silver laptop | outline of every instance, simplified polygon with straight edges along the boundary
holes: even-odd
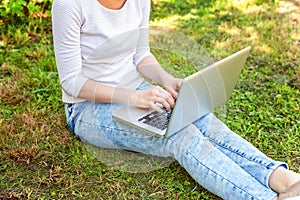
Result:
[[[160,113],[151,109],[138,108],[130,105],[124,107],[112,113],[114,118],[122,122],[140,129],[148,133],[163,137],[167,137],[173,134],[194,122],[196,120],[223,104],[229,99],[238,79],[247,57],[250,51],[251,47],[249,46],[199,71],[183,79],[183,81],[174,107],[171,111]]]

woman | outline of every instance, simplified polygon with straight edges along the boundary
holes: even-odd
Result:
[[[63,92],[63,100],[66,106],[67,121],[73,133],[83,141],[96,146],[106,148],[119,148],[163,157],[172,156],[180,163],[197,182],[215,194],[225,199],[285,199],[289,197],[300,196],[300,175],[289,170],[286,164],[281,162],[270,159],[246,141],[234,133],[212,114],[207,114],[188,127],[167,138],[158,138],[118,123],[112,119],[112,107],[118,103],[128,103],[138,107],[149,108],[162,112],[157,103],[161,104],[168,110],[174,106],[181,80],[173,77],[163,70],[155,58],[150,52],[147,38],[148,23],[150,12],[150,0],[84,0],[54,0],[52,11],[54,45],[57,65]],[[152,85],[143,80],[137,72],[164,86],[164,88]]]

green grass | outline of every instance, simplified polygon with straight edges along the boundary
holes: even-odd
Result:
[[[219,199],[200,186],[175,162],[165,168],[145,173],[128,173],[109,168],[94,158],[81,142],[72,135],[66,125],[60,87],[53,52],[50,17],[29,22],[24,18],[21,23],[13,19],[0,21],[0,173],[0,199],[165,199]],[[251,53],[232,98],[226,105],[226,115],[225,122],[231,128],[272,158],[287,162],[293,170],[300,172],[300,56],[299,52],[300,46],[300,7],[293,1],[244,1],[239,4],[232,0],[223,1],[169,0],[153,0],[151,20],[152,25],[165,27],[184,34],[196,41],[207,51],[213,60],[222,58],[248,45],[252,46]],[[192,73],[194,69],[182,58],[172,55],[167,60],[162,52],[157,55],[164,65],[173,66],[175,70],[186,75]]]

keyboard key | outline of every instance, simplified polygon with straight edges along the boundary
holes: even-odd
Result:
[[[164,108],[163,107],[164,112],[161,113],[156,111],[153,111],[138,119],[138,121],[140,121],[144,123],[162,130],[166,129],[168,125],[172,110],[168,111]]]

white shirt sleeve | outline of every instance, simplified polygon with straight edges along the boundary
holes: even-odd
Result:
[[[53,0],[52,9],[52,22],[54,45],[56,63],[63,92],[63,100],[66,102],[76,102],[81,101],[78,97],[79,93],[86,81],[90,79],[108,84],[114,86],[118,83],[118,77],[122,77],[148,55],[151,55],[148,39],[148,27],[150,11],[150,4],[151,0],[128,0],[126,6],[117,11],[106,9],[96,1],[89,0]],[[131,30],[135,30],[140,31],[138,41],[138,45],[128,53],[127,50],[131,47],[131,43],[124,43],[117,49],[121,54],[111,56],[109,65],[107,65],[107,51],[97,57],[97,63],[91,63],[88,59],[93,52],[97,54],[97,48],[102,41],[121,42],[113,36],[123,34]],[[118,62],[114,62],[121,58],[123,59]]]
[[[146,56],[152,55],[150,51],[149,42],[149,34],[148,36],[149,28],[149,19],[150,15],[151,1],[149,0],[143,0],[143,9],[142,14],[143,12],[143,18],[139,27],[140,34],[139,41],[137,47],[136,53],[134,56],[134,62],[135,66],[137,66],[141,60],[142,61]]]
[[[76,98],[85,82],[89,79],[84,77],[82,73],[82,65],[80,44],[80,40],[81,16],[81,9],[80,5],[77,0],[54,0],[52,7],[52,23],[53,33],[56,64],[58,69],[60,81],[62,88],[67,94]]]

